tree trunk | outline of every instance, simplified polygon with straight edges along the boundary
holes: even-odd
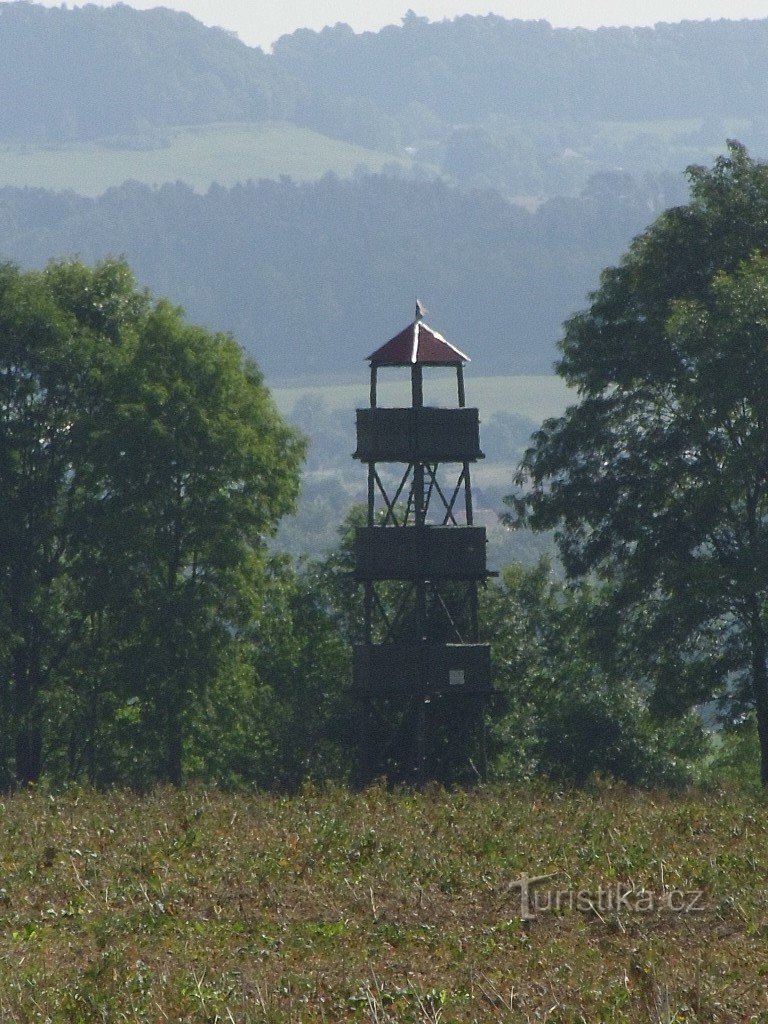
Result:
[[[767,648],[764,624],[759,609],[757,599],[753,603],[751,619],[751,632],[752,684],[755,703],[761,762],[760,767],[760,776],[762,785],[768,787],[768,667],[766,663]]]
[[[165,780],[175,786],[181,786],[183,779],[182,759],[183,755],[183,727],[179,705],[168,707],[166,721],[165,752],[165,761],[164,772]]]
[[[26,785],[38,782],[42,771],[42,737],[40,729],[32,724],[21,728],[16,737],[15,762],[16,779],[19,784]]]
[[[42,733],[37,702],[40,685],[39,656],[37,651],[30,649],[29,645],[23,645],[14,653],[13,664],[15,735],[15,775],[18,784],[25,785],[38,782],[42,771]]]

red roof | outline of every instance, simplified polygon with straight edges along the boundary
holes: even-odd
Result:
[[[453,365],[470,361],[469,357],[450,344],[445,338],[426,324],[417,318],[413,323],[383,345],[367,358],[374,366],[405,366],[414,364]]]

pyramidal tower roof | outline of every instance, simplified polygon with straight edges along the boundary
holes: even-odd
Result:
[[[423,321],[421,305],[417,302],[416,318],[411,324],[367,357],[372,366],[406,366],[420,364],[447,366],[470,362],[469,358]]]

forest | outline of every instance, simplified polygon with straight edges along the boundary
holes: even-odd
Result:
[[[551,373],[560,321],[576,308],[603,266],[616,259],[626,241],[684,190],[684,183],[660,179],[638,182],[625,174],[596,177],[580,198],[552,200],[531,213],[491,192],[466,194],[438,181],[411,182],[392,177],[365,175],[350,182],[327,176],[315,183],[259,181],[226,189],[215,185],[203,196],[180,182],[155,189],[129,182],[95,199],[23,189],[0,189],[0,253],[28,267],[42,266],[52,254],[75,255],[90,262],[112,255],[125,255],[142,283],[180,304],[195,322],[234,333],[272,382],[292,378],[357,379],[366,354],[401,328],[411,312],[415,286],[439,315],[440,329],[471,353],[482,374]]]
[[[483,629],[494,648],[494,707],[488,757],[494,778],[548,777],[580,784],[598,772],[639,784],[681,785],[759,761],[768,780],[768,692],[759,670],[764,632],[760,567],[762,481],[734,466],[729,520],[699,477],[726,468],[727,441],[753,439],[753,397],[739,419],[728,394],[700,396],[691,382],[714,381],[711,352],[685,348],[693,325],[736,299],[758,309],[760,266],[746,262],[763,251],[764,166],[735,141],[721,156],[727,124],[760,143],[764,22],[663,25],[651,30],[569,31],[488,16],[433,24],[410,13],[399,26],[357,36],[344,26],[284,37],[268,55],[172,11],[88,7],[71,11],[14,2],[0,6],[5,103],[0,129],[8,153],[154,151],[185,125],[279,121],[363,144],[394,158],[379,174],[360,166],[349,178],[319,171],[312,180],[259,179],[232,185],[118,181],[99,196],[16,185],[0,189],[3,391],[0,641],[4,731],[0,782],[178,783],[185,778],[294,791],[306,780],[355,782],[360,739],[349,683],[350,646],[360,634],[361,597],[349,580],[357,510],[339,460],[352,469],[336,413],[310,401],[284,420],[268,392],[273,382],[358,380],[368,353],[403,326],[417,289],[450,340],[469,352],[481,374],[550,374],[565,319],[558,369],[575,403],[540,426],[505,407],[486,423],[491,454],[503,455],[500,471],[480,495],[483,516],[504,521],[492,539],[501,577],[481,595]],[[742,385],[760,382],[746,338],[733,337],[732,365],[752,366]],[[50,73],[30,81],[19,62],[24,52]],[[391,68],[427,57],[390,89]],[[641,468],[653,471],[645,494],[630,501]],[[661,406],[666,433],[642,432]],[[642,345],[624,335],[636,316]],[[657,507],[642,516],[665,472]],[[703,157],[683,177],[681,157]]]
[[[229,336],[190,326],[178,308],[139,289],[125,261],[107,260],[92,267],[68,260],[26,272],[6,263],[0,281],[2,364],[0,611],[5,782],[82,779],[95,784],[181,782],[185,775],[232,785],[248,782],[290,791],[308,779],[355,782],[363,713],[350,688],[350,646],[361,638],[362,598],[353,575],[353,528],[362,521],[352,508],[334,549],[319,558],[294,560],[268,546],[279,522],[295,505],[306,441],[276,411],[261,373]],[[580,399],[534,434],[507,499],[509,525],[555,532],[562,573],[543,560],[530,569],[511,563],[481,597],[482,635],[492,643],[496,702],[489,741],[495,778],[548,777],[581,784],[597,771],[636,784],[684,785],[748,756],[761,761],[761,780],[768,781],[768,682],[765,675],[765,437],[759,427],[764,407],[765,239],[768,169],[734,142],[711,169],[691,169],[689,203],[663,212],[603,276],[586,309],[568,320],[558,370]],[[467,781],[464,764],[443,781]]]
[[[471,16],[433,24],[409,12],[401,25],[358,36],[345,26],[285,36],[269,55],[170,10],[136,11],[127,6],[48,9],[16,1],[0,6],[0,136],[7,186],[0,189],[0,256],[30,268],[67,254],[89,261],[125,255],[143,285],[181,305],[196,323],[233,332],[273,383],[301,375],[348,380],[369,348],[401,327],[403,296],[418,292],[438,317],[440,329],[471,353],[484,373],[551,373],[560,325],[579,305],[598,275],[660,211],[685,199],[684,167],[711,163],[729,136],[741,139],[757,157],[765,146],[762,48],[768,21],[695,23],[597,31],[553,29],[546,23]],[[215,153],[229,129],[236,134],[248,125],[282,125],[288,134],[267,143],[279,168],[281,147],[296,144],[314,154],[314,180],[249,180],[246,157],[238,185]],[[116,174],[104,194],[83,197],[73,177],[68,192],[26,187],[31,159],[40,170],[58,153],[75,167],[86,167],[115,154],[147,156],[144,186]],[[151,170],[151,156],[189,141],[185,133],[213,126],[208,163],[190,148],[189,178],[169,181]],[[361,164],[350,178],[330,176],[323,138],[358,143]],[[28,76],[31,65],[45,67],[45,75]],[[408,76],[393,72],[404,65],[418,70]]]
[[[577,154],[588,140],[608,148],[596,158],[620,158],[621,139],[592,139],[600,125],[706,118],[703,130],[680,126],[678,144],[722,144],[718,122],[738,118],[753,148],[765,133],[764,53],[768,20],[685,22],[647,29],[555,30],[546,22],[509,21],[493,15],[432,23],[409,12],[400,25],[358,35],[342,24],[318,33],[303,29],[278,40],[271,55],[249,47],[222,30],[206,28],[189,16],[162,9],[140,12],[127,6],[48,9],[17,1],[0,9],[0,86],[5,100],[0,117],[0,139],[58,145],[68,141],[103,138],[162,146],[163,130],[176,125],[272,118],[310,125],[328,135],[351,139],[372,148],[395,151],[407,145],[420,152],[420,161],[458,172],[474,150],[475,169],[493,177],[495,165],[504,166],[503,175],[552,176],[542,155],[571,147]],[[635,141],[622,160],[630,170],[653,139]],[[29,64],[46,68],[45,75],[27,76]]]

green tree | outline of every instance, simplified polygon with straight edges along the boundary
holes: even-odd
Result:
[[[654,689],[650,702],[660,711],[672,712],[719,697],[727,714],[743,709],[745,699],[756,711],[761,750],[761,779],[768,784],[768,408],[768,165],[751,160],[742,145],[734,142],[711,169],[690,168],[691,198],[687,205],[666,211],[631,246],[619,266],[605,271],[588,309],[567,321],[558,371],[578,392],[579,399],[562,417],[545,422],[524,458],[513,503],[518,521],[540,529],[555,529],[566,571],[575,578],[590,573],[610,583],[613,633],[633,651],[636,669]]]
[[[503,707],[494,717],[490,735],[491,771],[504,778],[542,774],[557,780],[582,783],[594,772],[635,784],[676,784],[686,781],[703,748],[700,723],[688,715],[673,723],[658,723],[648,709],[641,686],[619,665],[602,627],[603,606],[601,588],[588,581],[569,583],[556,579],[546,559],[530,570],[514,564],[504,569],[498,584],[488,587],[482,601],[482,622],[493,651],[494,687],[502,695]]]
[[[104,525],[96,537],[96,556],[104,565],[118,557],[122,572],[106,588],[126,666],[145,713],[142,722],[145,737],[154,737],[162,754],[159,776],[176,783],[181,781],[187,716],[195,702],[229,659],[229,651],[258,608],[258,585],[265,538],[274,532],[279,518],[292,509],[298,488],[298,472],[304,448],[298,436],[280,420],[257,368],[247,361],[233,340],[184,323],[178,309],[162,301],[149,309],[138,331],[131,358],[115,385],[115,405],[108,419],[98,425],[101,442],[97,470],[89,487],[97,505],[89,519]]]
[[[344,634],[341,613],[334,600],[334,581],[324,563],[312,561],[295,567],[286,556],[275,556],[268,565],[269,585],[265,588],[263,606],[253,625],[251,635],[253,665],[258,677],[273,695],[275,712],[270,727],[275,753],[263,783],[293,791],[307,780],[349,779],[353,746],[357,737],[355,716],[350,694],[351,650]]]
[[[125,263],[109,260],[91,270],[79,263],[52,264],[43,272],[26,274],[7,266],[0,277],[1,358],[0,507],[0,661],[8,731],[14,738],[15,776],[22,782],[38,778],[45,754],[64,762],[70,774],[82,765],[93,779],[107,782],[121,762],[114,745],[119,738],[143,776],[181,780],[186,732],[195,705],[228,665],[257,604],[265,541],[295,500],[304,443],[278,416],[261,376],[231,338],[188,325],[177,308],[139,292]]]
[[[45,703],[56,679],[61,679],[85,627],[80,580],[70,571],[73,563],[73,528],[79,503],[79,482],[74,468],[86,458],[88,444],[84,420],[99,401],[102,377],[109,375],[114,351],[111,342],[99,347],[90,319],[103,284],[101,271],[92,272],[88,281],[92,287],[90,307],[75,311],[59,302],[55,293],[56,267],[45,274],[23,274],[11,265],[0,268],[0,685],[2,689],[2,764],[3,782],[13,774],[21,783],[35,780],[42,770]]]

